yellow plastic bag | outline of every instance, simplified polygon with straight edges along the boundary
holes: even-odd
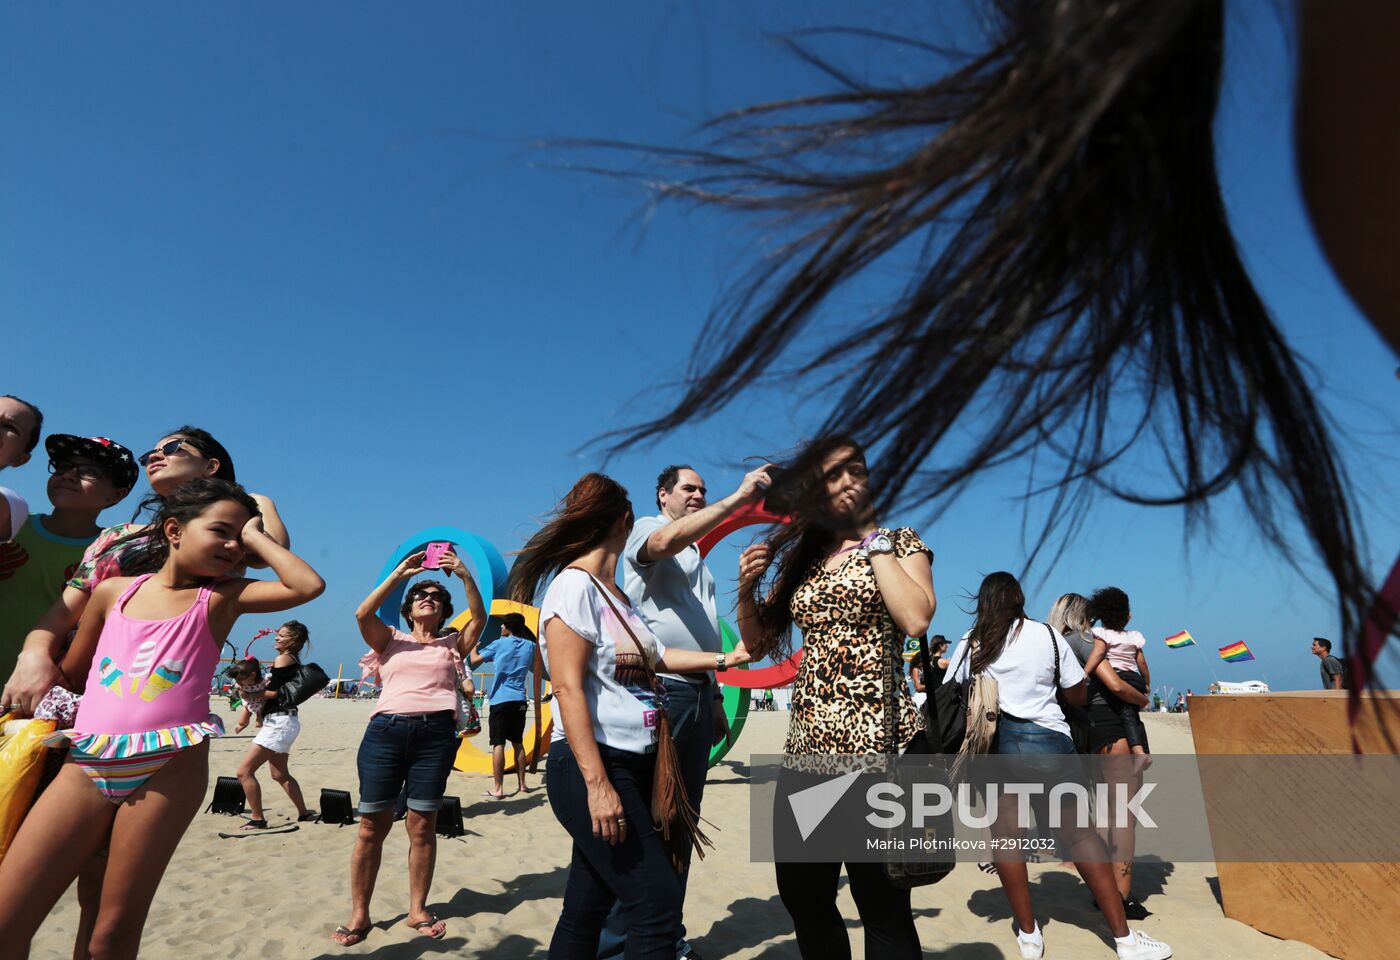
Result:
[[[57,728],[53,720],[34,720],[25,725],[16,733],[6,738],[0,749],[0,861],[4,857],[33,801],[35,791],[42,773],[47,750],[42,741]]]

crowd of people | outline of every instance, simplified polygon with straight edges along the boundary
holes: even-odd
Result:
[[[66,538],[67,555],[55,563],[51,556],[16,553],[24,579],[5,581],[0,608],[10,614],[12,593],[38,614],[6,635],[0,649],[6,673],[0,711],[57,721],[50,745],[67,751],[67,761],[34,803],[0,865],[0,928],[7,932],[0,954],[25,956],[31,937],[63,892],[76,880],[81,913],[74,953],[80,956],[133,956],[152,900],[179,841],[206,798],[209,738],[223,735],[222,722],[209,710],[209,690],[229,634],[240,615],[287,610],[320,596],[325,584],[307,563],[288,549],[289,539],[273,503],[238,486],[228,451],[205,431],[187,425],[169,433],[140,458],[109,438],[54,434],[46,439],[54,515],[26,515],[19,530],[12,528],[28,507],[6,490],[9,522],[19,544],[26,528],[47,537],[55,515],[86,517],[87,529]],[[43,418],[35,405],[9,396],[3,400],[0,457],[22,464],[37,445]],[[97,531],[96,514],[130,494],[140,463],[151,485],[148,519]],[[299,793],[285,766],[285,750],[296,733],[285,725],[270,749],[255,743],[240,772],[256,804],[255,769],[272,754],[277,778],[296,801]],[[289,622],[280,654],[292,661],[304,640]],[[271,580],[243,576],[250,565],[269,569]],[[269,738],[280,728],[272,716],[263,721]]]
[[[931,550],[912,528],[879,526],[864,450],[854,439],[835,435],[809,444],[787,468],[769,464],[751,471],[731,494],[711,502],[704,480],[691,465],[669,465],[656,478],[654,514],[638,518],[626,489],[601,473],[582,477],[520,552],[506,585],[510,600],[540,608],[538,638],[518,612],[501,617],[501,638],[482,647],[487,610],[468,565],[450,549],[437,557],[434,573],[460,582],[470,615],[457,631],[449,584],[425,574],[425,552],[408,555],[362,602],[354,615],[369,652],[361,663],[383,686],[358,749],[359,824],[349,868],[350,910],[331,938],[346,947],[366,939],[385,838],[401,814],[408,836],[409,903],[404,923],[427,937],[442,938],[448,926],[427,907],[436,858],[436,820],[457,750],[470,669],[490,661],[497,671],[489,693],[494,797],[504,796],[505,747],[513,749],[518,789],[525,790],[525,676],[542,668],[551,680],[556,719],[545,768],[548,802],[573,846],[564,901],[549,951],[555,957],[694,957],[682,919],[691,859],[709,844],[700,821],[710,750],[729,734],[716,675],[760,657],[786,658],[799,632],[804,652],[792,690],[785,754],[799,756],[902,752],[924,735],[922,699],[902,685],[892,702],[882,686],[889,657],[899,666],[904,637],[925,635],[937,610]],[[89,533],[67,579],[49,577],[47,608],[36,613],[4,685],[5,708],[61,721],[52,741],[69,759],[36,803],[0,867],[0,925],[13,934],[0,953],[20,951],[70,882],[79,881],[79,952],[106,957],[135,942],[168,860],[205,796],[209,738],[224,733],[207,699],[230,630],[241,613],[286,610],[319,596],[324,583],[294,552],[273,504],[238,487],[228,452],[204,430],[181,426],[139,457],[109,439],[48,437],[55,510],[81,502],[92,513],[130,494],[138,462],[152,484],[148,518]],[[1073,751],[1069,720],[1055,704],[1053,665],[1068,700],[1085,708],[1089,751],[1146,752],[1138,709],[1146,703],[1147,666],[1125,593],[1113,588],[1059,598],[1047,625],[1027,619],[1014,577],[995,573],[984,583],[973,628],[952,651],[936,636],[928,676],[915,673],[916,689],[978,673],[1001,683],[1001,753]],[[775,881],[805,957],[847,956],[850,948],[835,896],[844,865],[872,956],[919,956],[909,889],[893,884],[879,863],[779,864]],[[281,689],[296,675],[310,632],[295,619],[277,628],[270,674],[249,657],[227,668],[244,704],[233,732],[259,725],[237,773],[252,813],[244,829],[267,829],[257,771],[266,764],[303,821],[314,818],[287,763],[301,721]],[[717,585],[698,542],[741,509],[762,502],[789,518],[738,556],[737,647],[723,650]],[[1143,908],[1131,896],[1130,848],[1112,870],[1101,851],[1079,865],[1123,957],[1167,956],[1167,948],[1125,924]],[[1044,949],[1021,863],[996,864],[1019,924],[1021,950]],[[382,605],[401,591],[403,631],[381,619]],[[20,420],[19,446],[32,446],[38,415]],[[242,576],[248,565],[270,568],[272,580]]]
[[[989,50],[930,85],[864,86],[821,98],[768,107],[735,115],[765,125],[721,141],[751,156],[686,154],[697,180],[670,193],[812,220],[736,303],[746,314],[676,402],[631,439],[686,425],[763,379],[817,311],[888,253],[961,210],[968,212],[946,243],[930,243],[905,294],[804,368],[852,378],[834,422],[903,452],[875,491],[861,445],[838,435],[812,443],[781,472],[765,466],[713,505],[697,472],[679,466],[657,480],[657,517],[637,520],[625,489],[605,475],[585,475],[527,544],[510,574],[511,598],[540,606],[539,650],[554,685],[558,719],[548,757],[548,801],[573,845],[568,880],[550,951],[554,957],[673,957],[692,953],[682,922],[691,854],[702,851],[703,756],[723,726],[713,675],[804,642],[784,750],[791,755],[900,751],[927,727],[912,692],[882,693],[889,636],[923,636],[937,612],[930,548],[912,528],[881,528],[876,517],[918,477],[935,499],[1030,447],[1064,454],[1063,494],[1094,483],[1140,502],[1143,495],[1109,476],[1127,448],[1104,425],[1148,397],[1128,444],[1155,444],[1176,486],[1148,499],[1196,506],[1238,483],[1260,529],[1281,546],[1275,503],[1290,503],[1334,583],[1346,637],[1362,636],[1376,597],[1358,547],[1348,482],[1307,378],[1244,271],[1221,199],[1212,132],[1222,66],[1224,7],[1214,0],[1172,5],[1134,0],[1109,4],[1006,4]],[[325,583],[295,552],[272,500],[237,485],[231,455],[206,431],[183,425],[139,457],[108,437],[48,436],[51,513],[36,517],[14,492],[1,488],[0,709],[55,719],[68,760],[32,808],[0,865],[0,957],[20,957],[64,890],[78,881],[77,955],[132,956],[167,863],[206,795],[209,738],[222,733],[207,694],[227,636],[241,614],[286,611],[320,595]],[[385,687],[359,749],[361,819],[351,863],[351,915],[333,938],[346,945],[364,940],[384,836],[402,797],[410,839],[410,926],[440,938],[446,924],[425,909],[436,852],[432,824],[451,765],[462,679],[487,618],[470,572],[454,557],[441,568],[461,578],[473,616],[461,631],[447,630],[451,601],[441,583],[421,580],[406,593],[403,632],[377,618],[384,598],[423,570],[410,556],[356,611]],[[948,656],[942,682],[996,678],[1001,718],[991,750],[1018,755],[1074,752],[1145,756],[1148,669],[1126,594],[1114,588],[1061,598],[1045,624],[1028,618],[1016,578],[998,571],[981,583],[974,625]],[[1395,307],[1393,147],[1366,117],[1397,68],[1385,49],[1393,10],[1300,4],[1298,127],[1303,188],[1323,246],[1354,299],[1392,349],[1400,343]],[[781,494],[791,520],[740,554],[739,646],[725,653],[718,637],[714,583],[695,542],[741,505]],[[805,958],[850,956],[836,893],[843,864],[777,864],[776,884]],[[1168,946],[1131,929],[1131,841],[1103,851],[1092,833],[1069,844],[1121,958],[1167,958]],[[873,864],[845,863],[870,956],[918,956],[909,894]],[[0,469],[25,465],[43,434],[36,405],[0,396]],[[997,862],[1024,958],[1045,952],[1022,862]],[[931,472],[917,469],[971,408],[984,417],[975,443]],[[97,516],[132,493],[140,464],[153,488],[143,519],[98,531]],[[1355,663],[1362,689],[1395,618],[1392,609]],[[279,755],[296,727],[287,713],[252,750]],[[1317,643],[1324,687],[1345,685],[1344,666]],[[516,710],[508,708],[493,739],[514,745]],[[249,752],[244,786],[253,793],[262,752]],[[828,162],[836,151],[870,165],[846,171]],[[1143,381],[1115,390],[1115,376],[1137,366]]]

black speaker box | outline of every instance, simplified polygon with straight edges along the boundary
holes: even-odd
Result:
[[[239,815],[245,813],[245,794],[242,786],[236,777],[218,776],[213,798],[207,810],[216,814]]]
[[[348,791],[323,788],[320,793],[320,814],[322,823],[335,824],[343,826],[353,824],[357,822],[355,807]]]
[[[446,837],[458,837],[463,836],[465,832],[460,801],[458,797],[446,796],[442,798],[436,822],[436,834]]]

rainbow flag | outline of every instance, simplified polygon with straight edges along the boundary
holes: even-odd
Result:
[[[1235,643],[1219,648],[1219,658],[1227,662],[1242,662],[1256,659],[1243,640]]]
[[[1188,631],[1184,630],[1174,635],[1166,638],[1165,642],[1168,647],[1174,649],[1194,645],[1195,643],[1194,639]]]

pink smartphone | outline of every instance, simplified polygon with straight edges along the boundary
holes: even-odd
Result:
[[[443,554],[454,552],[452,542],[432,542],[427,545],[424,560],[422,565],[423,569],[440,569],[440,560]]]

